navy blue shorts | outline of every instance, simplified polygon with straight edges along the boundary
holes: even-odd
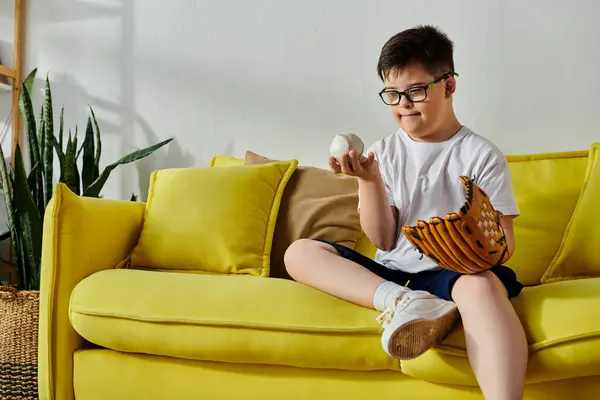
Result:
[[[358,252],[345,246],[321,240],[317,240],[333,246],[341,256],[362,266],[384,279],[398,284],[404,286],[409,282],[407,287],[413,290],[424,290],[440,298],[451,301],[452,288],[459,277],[464,274],[444,269],[432,271],[426,271],[418,273],[410,273],[402,271],[390,269],[365,256]],[[517,296],[521,291],[523,286],[517,279],[515,272],[507,266],[499,265],[491,268],[490,271],[496,275],[505,287],[509,298]]]

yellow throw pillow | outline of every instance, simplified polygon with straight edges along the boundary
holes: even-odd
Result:
[[[211,167],[212,167],[235,166],[244,165],[244,159],[240,159],[235,157],[224,155],[216,155],[214,156],[213,156],[209,165]]]
[[[283,191],[298,164],[297,160],[281,162],[252,166],[230,166],[226,168],[192,168],[159,170],[152,174],[145,218],[139,240],[130,257],[130,267],[171,270],[183,270],[224,274],[244,274],[262,276],[270,276],[270,255],[274,230]]]
[[[515,228],[516,250],[513,256],[507,263],[516,273],[521,283],[529,286],[540,284],[542,277],[559,249],[566,228],[573,214],[579,197],[586,172],[588,151],[562,152],[507,157],[513,179],[516,200],[522,214],[514,220]]]
[[[542,278],[542,283],[571,279],[595,277],[600,277],[600,252],[598,248],[600,240],[600,143],[594,143],[591,148],[588,159],[588,166],[582,190],[573,215],[567,227],[564,237],[557,254]]]

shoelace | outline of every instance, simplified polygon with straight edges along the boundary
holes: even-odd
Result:
[[[407,285],[411,281],[408,281],[402,289],[402,290],[392,297],[392,306],[385,309],[376,319],[381,325],[379,333],[383,331],[386,326],[390,324],[393,318],[396,309],[401,308],[408,299],[405,294]],[[397,301],[400,299],[401,297],[401,301]]]

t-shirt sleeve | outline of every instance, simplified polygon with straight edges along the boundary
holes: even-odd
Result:
[[[389,161],[385,159],[386,155],[382,154],[381,147],[380,143],[376,143],[366,150],[363,155],[368,156],[369,152],[373,152],[375,160],[378,162],[380,172],[384,185],[388,201],[391,206],[395,205],[395,202],[393,194],[393,188],[391,183],[389,167]],[[358,199],[358,210],[360,210],[360,193]]]
[[[520,212],[515,197],[511,174],[508,163],[505,156],[497,149],[493,149],[486,153],[482,153],[482,157],[479,172],[475,178],[475,182],[489,197],[492,204],[495,209],[505,215],[519,216]]]

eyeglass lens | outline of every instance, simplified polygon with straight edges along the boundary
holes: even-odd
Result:
[[[413,102],[417,102],[425,100],[426,96],[426,90],[423,88],[412,88],[414,89],[409,89],[404,93],[409,101]],[[399,103],[400,99],[401,93],[397,91],[387,91],[383,93],[384,101],[389,105],[394,105]]]

